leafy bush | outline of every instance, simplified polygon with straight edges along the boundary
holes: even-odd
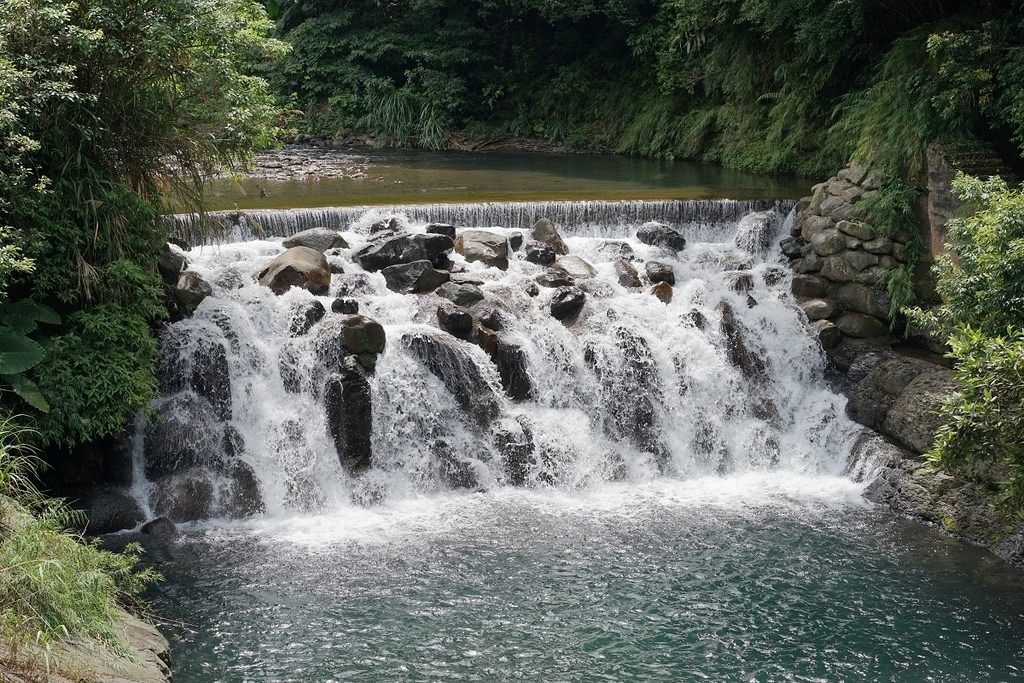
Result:
[[[278,108],[265,80],[253,75],[284,50],[283,43],[267,38],[272,25],[256,0],[165,0],[155,4],[129,0],[7,0],[0,4],[0,236],[17,238],[22,246],[16,255],[5,242],[0,253],[0,312],[30,307],[55,313],[33,321],[50,324],[45,352],[25,341],[41,342],[41,331],[0,318],[0,332],[32,352],[0,372],[9,391],[0,400],[21,410],[37,409],[39,441],[69,445],[117,432],[155,391],[155,345],[149,325],[164,315],[162,283],[156,271],[169,195],[201,209],[201,182],[214,168],[240,168],[255,151],[274,144]]]
[[[1000,489],[1004,501],[1024,519],[1024,188],[1010,189],[1002,179],[981,180],[960,174],[952,187],[974,213],[948,222],[951,253],[939,259],[936,268],[942,304],[935,312],[916,311],[916,321],[938,328],[948,336],[958,390],[941,408],[945,423],[929,456],[942,466],[952,468],[961,463],[979,460],[999,461],[1008,477]]]

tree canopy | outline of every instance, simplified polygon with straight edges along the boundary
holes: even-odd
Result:
[[[456,3],[433,0],[276,0],[269,3],[281,34],[294,48],[274,73],[274,84],[308,113],[311,131],[369,130],[386,142],[441,147],[452,144],[452,133],[539,135],[577,146],[608,148],[654,156],[704,159],[753,170],[830,173],[853,155],[883,163],[908,178],[922,168],[925,145],[938,137],[970,145],[981,140],[1018,159],[1024,146],[1024,11],[1021,1],[895,0],[591,0],[566,4],[544,0],[472,0]]]
[[[250,0],[8,0],[0,5],[0,227],[4,240],[0,253],[0,330],[30,339],[35,359],[42,348],[46,362],[14,363],[8,347],[0,358],[0,388],[13,389],[0,396],[7,405],[17,404],[16,395],[41,411],[36,425],[44,441],[72,444],[121,431],[132,413],[154,394],[156,343],[150,324],[165,314],[156,261],[166,237],[163,220],[169,191],[197,200],[202,177],[215,167],[234,167],[274,142],[277,107],[266,80],[251,74],[265,61],[283,53],[284,45],[268,37],[272,27],[261,4]]]

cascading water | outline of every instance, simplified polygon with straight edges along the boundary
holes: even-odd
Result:
[[[337,272],[323,297],[295,287],[278,296],[254,278],[283,249],[279,239],[205,246],[190,251],[191,264],[214,288],[192,317],[168,326],[163,337],[163,397],[138,433],[137,493],[154,513],[191,521],[168,551],[154,606],[172,623],[174,677],[186,681],[689,680],[800,681],[1019,680],[1024,609],[1019,579],[1001,575],[974,554],[871,508],[861,495],[864,486],[843,475],[859,429],[845,418],[843,401],[822,385],[823,357],[790,295],[788,268],[774,262],[773,247],[789,207],[733,207],[730,219],[671,221],[690,241],[678,254],[635,239],[637,225],[615,205],[610,215],[559,225],[570,253],[562,262],[586,300],[574,319],[552,317],[553,284],[566,278],[513,253],[506,271],[453,255],[455,279],[476,284],[483,300],[466,306],[485,330],[438,324],[456,304],[438,295],[393,293],[380,272],[364,272],[355,256],[393,216],[379,209],[345,220],[347,247],[328,252]],[[417,234],[435,220],[482,225],[517,242],[524,226],[499,217],[538,218],[533,207],[497,206],[479,221],[455,221],[450,213],[404,215],[393,223]],[[381,324],[387,340],[382,353],[340,357],[336,341],[348,332],[352,305]],[[637,271],[663,277],[668,265],[676,285],[642,282]]]
[[[347,249],[333,250],[331,259],[343,269],[319,303],[329,310],[338,294],[357,299],[360,313],[383,324],[388,343],[369,378],[372,466],[365,472],[350,474],[338,459],[322,350],[332,314],[300,336],[294,327],[319,298],[298,287],[278,296],[255,282],[255,274],[283,248],[278,241],[253,241],[192,249],[191,266],[215,288],[192,317],[169,326],[164,335],[164,397],[155,407],[163,418],[141,430],[139,491],[153,512],[181,520],[264,511],[270,517],[465,488],[482,491],[515,484],[578,490],[602,481],[644,481],[663,476],[685,479],[742,472],[842,473],[856,428],[844,418],[841,400],[822,386],[823,357],[789,295],[787,269],[776,263],[771,248],[789,206],[738,216],[743,204],[717,202],[712,212],[701,202],[686,208],[630,205],[630,210],[644,217],[668,208],[691,243],[680,253],[639,242],[619,203],[604,203],[605,217],[590,203],[576,211],[583,219],[562,227],[571,254],[593,265],[576,283],[586,294],[586,306],[570,324],[558,321],[548,311],[553,289],[536,287],[532,281],[548,269],[514,256],[507,272],[453,255],[461,280],[477,282],[485,298],[471,308],[498,328],[498,355],[437,329],[438,295],[404,295],[389,290],[381,273],[364,273],[353,256],[368,240],[368,227],[391,214],[370,210],[349,224]],[[653,261],[673,267],[676,283],[666,304],[643,287],[622,286],[617,268]],[[473,216],[463,208],[399,216],[409,231],[422,233],[426,219]],[[492,206],[486,222],[533,214],[539,207]],[[519,231],[502,227],[488,230],[512,237]],[[512,388],[508,373],[519,374]]]

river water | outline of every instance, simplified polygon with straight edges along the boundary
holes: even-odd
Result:
[[[223,178],[210,183],[207,194],[211,209],[270,209],[302,207],[500,201],[668,199],[795,199],[807,193],[808,180],[790,176],[765,176],[694,162],[672,162],[612,155],[493,152],[431,152],[373,151],[354,153],[332,152],[326,161],[322,151],[304,149],[294,153],[301,162],[284,168],[264,169],[272,176],[237,180]],[[325,167],[338,175],[323,176]]]
[[[643,210],[666,211],[690,243],[678,255],[637,241],[633,232],[646,215],[608,202],[582,204],[559,225],[571,252],[595,266],[584,284],[588,303],[575,321],[560,323],[546,309],[553,290],[526,293],[543,268],[514,255],[506,272],[453,256],[503,316],[502,338],[523,353],[531,392],[511,400],[495,367],[479,347],[438,333],[435,297],[392,293],[379,273],[364,273],[353,258],[388,211],[332,212],[350,245],[335,255],[346,274],[335,275],[328,297],[294,289],[277,298],[251,278],[281,248],[279,235],[296,230],[294,214],[264,215],[261,233],[236,232],[241,241],[193,248],[192,264],[215,288],[191,319],[172,326],[165,349],[168,366],[191,378],[194,348],[212,343],[223,348],[232,374],[230,415],[196,428],[193,438],[219,444],[230,431],[239,446],[231,453],[257,476],[264,511],[234,520],[224,499],[211,502],[212,519],[186,524],[160,567],[168,579],[154,590],[155,610],[169,622],[176,680],[201,683],[245,681],[1004,681],[1024,679],[1024,593],[1020,578],[995,558],[877,509],[863,498],[871,463],[851,459],[863,431],[844,416],[844,401],[823,383],[824,360],[789,292],[789,276],[776,257],[777,238],[786,231],[787,204],[652,204]],[[389,342],[370,381],[373,399],[373,467],[357,477],[341,468],[328,429],[323,391],[312,381],[286,391],[281,369],[290,363],[316,377],[315,343],[288,335],[292,310],[317,298],[327,307],[339,293],[357,297],[361,312],[383,323]],[[625,253],[640,271],[654,259],[674,267],[677,285],[668,304],[617,281],[616,260]],[[522,229],[512,218],[553,206],[497,203],[472,209],[475,223],[510,237]],[[531,452],[523,471],[513,478],[502,445],[515,436]],[[135,491],[153,514],[167,503],[160,483],[138,479]],[[447,371],[417,353],[417,338],[446,348]],[[431,218],[412,209],[395,217],[408,231],[422,231]],[[470,401],[458,399],[459,377],[476,376]],[[159,412],[193,394],[187,388],[156,403]],[[464,208],[425,208],[451,217]],[[222,469],[212,466],[203,475],[217,482]],[[755,358],[753,375],[736,358]]]

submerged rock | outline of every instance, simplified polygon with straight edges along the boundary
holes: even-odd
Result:
[[[462,342],[445,335],[419,332],[402,335],[400,343],[411,351],[433,375],[439,378],[455,399],[457,404],[480,425],[484,426],[496,418],[500,411],[500,405],[493,389],[482,373],[475,360]]]

